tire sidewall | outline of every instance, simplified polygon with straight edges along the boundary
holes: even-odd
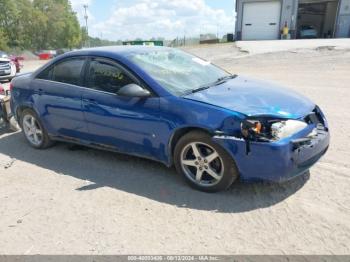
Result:
[[[49,146],[51,142],[44,127],[41,122],[40,119],[34,111],[30,109],[25,109],[21,115],[21,122],[22,132],[25,138],[29,144],[33,147],[37,149],[43,149]],[[23,125],[24,116],[29,115],[33,117],[34,117],[37,122],[43,133],[43,137],[42,142],[38,145],[32,144],[27,137],[24,130]]]

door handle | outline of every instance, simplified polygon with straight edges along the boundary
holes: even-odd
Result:
[[[269,23],[269,25],[276,25],[276,23]]]
[[[252,24],[248,23],[249,24],[245,24],[245,26],[252,26]]]

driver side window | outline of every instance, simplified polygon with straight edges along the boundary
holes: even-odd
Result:
[[[96,59],[92,59],[90,63],[87,76],[87,87],[92,89],[99,90],[111,93],[116,93],[124,86],[130,84],[135,83],[125,72],[124,70],[110,62],[104,60]]]

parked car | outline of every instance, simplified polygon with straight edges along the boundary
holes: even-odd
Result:
[[[304,96],[275,85],[250,79],[242,76],[232,75],[207,61],[175,49],[160,47],[129,46],[89,49],[67,53],[53,60],[35,72],[17,77],[12,81],[12,95],[11,99],[12,111],[22,127],[24,136],[32,147],[42,149],[51,146],[53,141],[65,141],[108,150],[144,157],[158,161],[170,167],[174,164],[177,170],[186,180],[193,187],[206,192],[214,192],[226,189],[238,179],[251,181],[255,180],[284,181],[304,173],[324,155],[329,145],[329,134],[327,121],[320,108]]]
[[[299,34],[299,38],[304,39],[311,39],[318,38],[318,31],[313,26],[309,25],[303,25],[300,27]]]
[[[39,58],[41,60],[48,60],[53,58],[57,55],[57,51],[55,50],[42,50],[40,51],[35,53]]]
[[[12,80],[12,78],[16,75],[16,71],[17,71],[15,63],[11,60],[5,52],[0,51],[0,81],[3,80]]]
[[[21,60],[24,60],[24,58],[20,56],[12,55],[9,56],[6,52],[0,51],[0,58],[4,58],[9,59],[15,64],[16,68],[16,72],[19,73],[20,73],[20,71],[23,66],[21,63]]]

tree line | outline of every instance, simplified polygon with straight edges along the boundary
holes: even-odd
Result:
[[[66,48],[71,49],[81,47],[84,41],[83,32],[81,28],[76,14],[71,7],[69,0],[0,0],[0,50],[17,49],[40,50]]]

